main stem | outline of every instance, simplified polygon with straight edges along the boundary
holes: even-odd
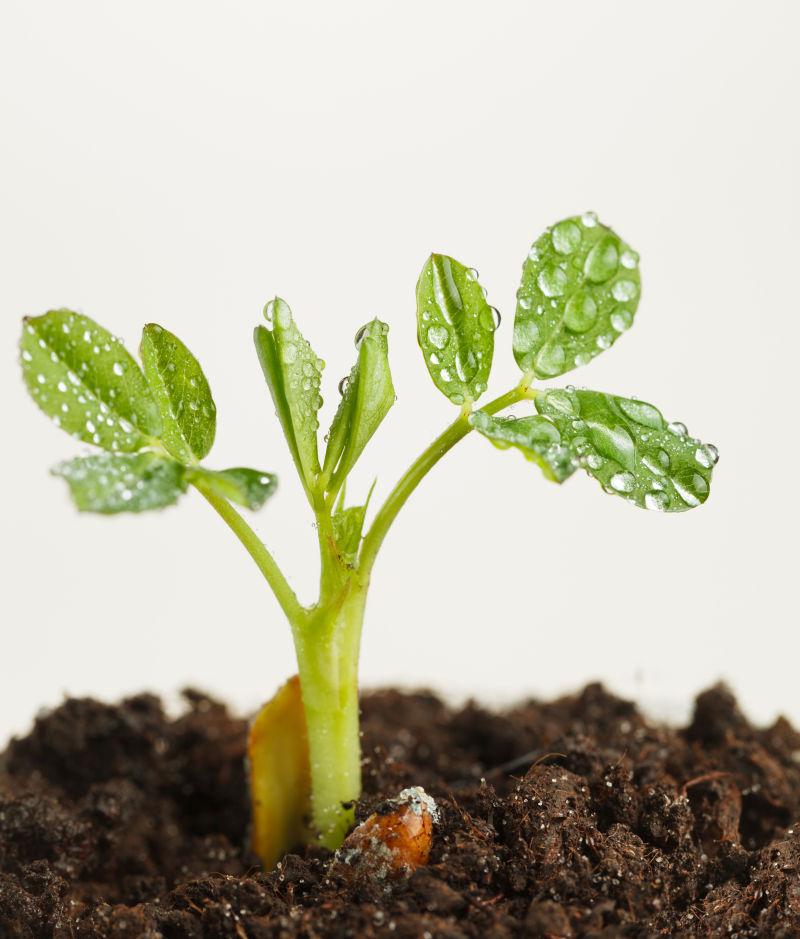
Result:
[[[361,633],[372,567],[386,534],[403,505],[425,476],[451,448],[472,430],[469,420],[470,407],[463,408],[458,418],[423,452],[394,486],[363,540],[357,563],[351,569],[339,556],[331,521],[331,509],[321,494],[308,493],[316,516],[321,560],[320,597],[315,607],[302,606],[269,551],[234,507],[198,481],[193,483],[238,537],[265,577],[292,627],[307,729],[312,795],[312,822],[321,844],[332,849],[338,848],[353,822],[353,805],[361,793],[361,780],[358,695],[358,664]],[[520,384],[483,407],[490,415],[523,399],[536,396],[530,387],[530,376],[526,374]]]

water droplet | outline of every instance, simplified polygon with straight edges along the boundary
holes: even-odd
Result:
[[[591,468],[595,470],[599,470],[604,464],[604,462],[600,456],[595,453],[587,455],[586,461],[587,465]]]
[[[635,445],[631,436],[624,427],[617,425],[612,428],[593,422],[589,422],[592,440],[599,453],[607,458],[615,461],[630,472],[635,470]]]
[[[574,418],[579,417],[579,412],[576,399],[567,391],[557,389],[552,391],[546,392],[543,403],[543,407],[547,414],[557,418],[561,417]]]
[[[369,324],[365,324],[359,329],[355,335],[354,340],[354,345],[357,350],[360,346],[362,341],[365,335]]]
[[[63,393],[67,393],[68,387],[64,381],[59,381],[57,385],[58,391]]]
[[[711,468],[717,461],[709,446],[705,445],[701,445],[695,452],[695,459],[700,466],[707,469]]]
[[[582,225],[586,228],[592,228],[596,226],[598,222],[598,218],[596,213],[592,211],[588,211],[582,215],[581,220]]]
[[[469,268],[468,273],[473,279],[478,280],[479,278],[479,273],[477,269],[473,268]]]
[[[597,337],[596,342],[597,347],[602,350],[607,350],[612,344],[612,337],[606,334],[602,334]]]
[[[477,372],[478,365],[474,353],[470,350],[463,350],[459,349],[456,354],[455,361],[458,377],[464,382],[470,382]]]
[[[512,344],[514,351],[520,354],[524,354],[530,351],[536,344],[539,338],[539,329],[535,321],[528,319],[516,318],[514,325]]]
[[[597,305],[589,292],[582,290],[577,290],[568,300],[566,304],[564,322],[567,328],[573,332],[578,333],[586,332],[595,323],[597,316]]]
[[[338,391],[340,396],[344,396],[347,390],[349,385],[350,379],[349,375],[342,378],[338,384]]]
[[[613,328],[618,332],[623,332],[631,327],[633,320],[633,316],[631,312],[624,308],[620,308],[611,314],[610,321]]]
[[[619,260],[617,239],[611,235],[607,235],[599,239],[587,256],[584,267],[584,272],[589,280],[595,283],[602,283],[610,279],[616,272]]]
[[[653,406],[645,402],[632,399],[618,398],[617,402],[620,409],[628,418],[641,425],[655,429],[662,429],[664,425],[663,418],[659,410]]]
[[[580,244],[582,238],[582,234],[578,225],[574,221],[566,220],[557,224],[553,229],[551,235],[553,246],[556,252],[562,255],[568,255],[574,252]]]
[[[674,435],[679,437],[683,437],[687,436],[688,432],[686,425],[679,421],[672,421],[667,426],[667,430]]]
[[[440,360],[439,356],[435,353],[431,353],[429,357],[430,363],[434,365],[440,365]]]
[[[719,461],[719,452],[716,446],[712,444],[705,444],[706,448],[709,452],[712,458],[712,461],[714,465]]]
[[[542,292],[548,297],[559,297],[563,294],[567,284],[567,275],[561,268],[554,264],[550,264],[538,274],[537,282]]]
[[[528,258],[533,261],[538,261],[540,256],[539,252],[538,247],[534,244],[529,251]],[[33,331],[31,328],[31,332]]]
[[[46,379],[44,375],[40,373],[41,374],[37,374],[36,379],[39,384],[44,384]]]
[[[87,420],[85,425],[86,429],[90,434],[95,434],[96,428],[94,424],[91,420]]]
[[[124,372],[124,368],[120,362],[115,362],[112,367],[113,373],[117,376],[122,376]]]
[[[189,406],[190,410],[195,411],[195,412],[199,410],[199,403],[193,400],[189,400]]]
[[[635,269],[637,266],[639,261],[639,257],[638,253],[630,249],[627,249],[621,254],[620,261],[623,267],[627,269]]]
[[[83,341],[90,343],[91,341],[91,334],[89,330],[85,330],[83,334]]]
[[[282,348],[281,353],[282,360],[286,364],[293,364],[297,357],[297,347],[294,342],[289,342]]]
[[[461,394],[456,392],[449,396],[450,400],[455,404],[460,405],[464,403],[464,396]]]
[[[669,506],[669,497],[666,492],[656,490],[646,494],[644,498],[645,507],[649,510],[654,511],[665,511]]]
[[[684,503],[690,507],[695,507],[699,505],[701,501],[696,492],[694,491],[680,479],[676,477],[672,479],[673,485]],[[695,476],[692,482],[696,479],[701,479],[703,477]]]
[[[518,304],[521,309],[527,311],[531,308],[531,300],[525,297],[521,297],[518,301]]]
[[[27,362],[29,362],[32,360],[32,356],[30,352],[26,350],[23,350],[21,354],[23,360]]]
[[[448,344],[450,340],[450,332],[443,326],[431,326],[427,331],[427,341],[436,348],[440,350],[444,349]]]
[[[633,281],[625,279],[615,282],[612,288],[612,295],[617,301],[624,302],[630,301],[636,298],[638,294],[638,285]]]
[[[74,385],[79,385],[79,380],[76,374],[72,371],[68,371],[67,376],[68,380]]]
[[[611,487],[616,491],[626,493],[632,492],[635,486],[635,478],[631,472],[622,472],[612,475],[610,482]]]
[[[574,361],[576,366],[581,367],[587,365],[591,360],[590,354],[582,352],[575,355]]]
[[[559,374],[563,367],[565,360],[565,349],[560,345],[554,345],[547,343],[538,353],[535,360],[536,370],[542,375],[551,377]]]
[[[444,382],[449,383],[452,379],[451,374],[448,369],[444,368],[440,372],[440,377]]]

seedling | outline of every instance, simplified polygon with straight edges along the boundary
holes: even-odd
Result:
[[[382,544],[400,510],[424,477],[454,445],[475,429],[501,449],[517,448],[553,482],[562,483],[580,468],[630,505],[676,513],[705,502],[717,453],[647,402],[584,389],[533,387],[536,380],[554,378],[581,366],[612,346],[633,323],[640,295],[638,255],[592,213],[560,221],[536,240],[524,262],[513,331],[513,354],[522,374],[518,383],[477,410],[476,403],[487,390],[500,314],[488,304],[476,271],[438,253],[427,259],[417,285],[417,331],[426,366],[436,387],[458,408],[457,417],[411,465],[365,527],[369,498],[346,504],[346,480],[396,399],[388,362],[388,326],[375,318],[355,334],[356,362],[339,387],[341,398],[320,456],[318,433],[323,363],[298,328],[288,305],[277,297],[264,308],[266,324],[255,327],[256,349],[292,459],[315,519],[320,555],[319,597],[313,604],[302,604],[270,552],[234,505],[258,510],[276,488],[273,474],[249,468],[210,469],[202,465],[214,442],[216,411],[208,382],[196,358],[176,336],[156,324],[144,327],[138,364],[115,337],[85,315],[63,309],[26,319],[21,342],[22,373],[35,403],[65,431],[102,451],[63,462],[52,471],[66,480],[78,509],[100,513],[137,512],[171,505],[191,485],[228,524],[257,565],[291,625],[300,677],[287,683],[257,719],[251,738],[254,844],[268,864],[297,839],[316,840],[329,848],[338,848],[351,825],[361,785],[357,678],[360,638],[370,577]],[[519,402],[532,402],[530,414],[517,416],[502,412]]]

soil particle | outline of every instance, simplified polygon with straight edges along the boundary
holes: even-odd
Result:
[[[365,793],[356,810],[361,822],[407,787],[420,786],[436,799],[441,818],[434,826],[429,864],[400,879],[377,881],[367,868],[338,863],[328,851],[312,848],[285,857],[274,871],[264,872],[247,849],[247,799],[243,762],[247,724],[201,693],[187,693],[185,714],[175,720],[166,716],[158,699],[143,694],[111,707],[91,700],[71,700],[38,720],[29,736],[12,742],[0,760],[0,939],[278,939],[359,936],[399,939],[513,939],[517,937],[800,937],[800,735],[783,719],[766,729],[752,728],[722,685],[700,694],[690,726],[681,731],[649,723],[632,706],[593,684],[579,694],[548,703],[529,701],[501,714],[474,705],[452,711],[433,695],[380,691],[363,697]]]

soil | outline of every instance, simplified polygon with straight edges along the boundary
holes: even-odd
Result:
[[[578,695],[547,703],[531,701],[499,714],[471,705],[452,711],[430,693],[371,692],[363,700],[364,797],[357,808],[360,819],[407,786],[423,786],[438,802],[442,820],[434,826],[430,862],[406,878],[383,882],[317,848],[286,856],[274,872],[264,872],[246,849],[247,801],[243,763],[246,723],[200,693],[187,693],[187,711],[177,719],[166,716],[158,699],[144,694],[112,707],[92,700],[70,700],[38,720],[29,736],[11,743],[0,764],[0,938],[5,939],[250,939],[353,936],[439,939],[529,937],[800,936],[800,765],[800,736],[783,718],[767,729],[752,728],[722,685],[700,695],[689,727],[674,730],[645,721],[633,705],[592,684]]]

